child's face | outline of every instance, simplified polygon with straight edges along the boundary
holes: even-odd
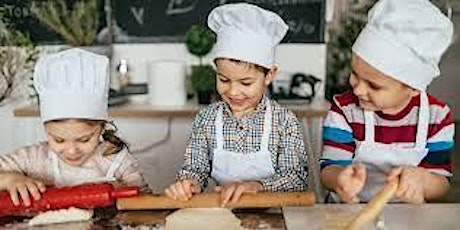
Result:
[[[276,66],[270,69],[266,75],[263,70],[253,65],[243,62],[238,62],[226,59],[216,59],[217,73],[217,90],[223,100],[227,102],[232,110],[233,116],[239,118],[252,111],[256,108],[266,90],[267,87],[271,82],[277,70]]]
[[[402,110],[410,101],[413,96],[417,95],[418,91],[384,74],[371,66],[357,55],[353,53],[351,62],[352,70],[349,81],[350,84],[353,89],[353,93],[358,97],[360,107],[366,110],[377,111],[381,111],[387,114],[396,114]]]
[[[50,148],[61,156],[59,157],[68,164],[74,166],[80,166],[94,154],[95,150],[99,144],[99,138],[103,130],[102,125],[98,124],[96,125],[88,122],[72,119],[68,120],[45,122],[45,130]]]

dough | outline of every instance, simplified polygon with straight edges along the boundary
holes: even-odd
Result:
[[[41,213],[29,220],[28,225],[31,226],[51,224],[82,221],[90,220],[93,215],[93,210],[85,210],[72,207],[68,209],[64,209],[53,211],[49,211]]]
[[[223,208],[191,208],[189,209],[181,209],[173,213],[166,217],[166,230],[191,230],[214,229],[237,230],[245,229],[241,226],[241,222],[229,209]]]

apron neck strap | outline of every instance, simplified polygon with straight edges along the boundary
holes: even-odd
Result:
[[[374,117],[374,113],[371,111],[365,110],[364,112],[365,134],[365,141],[368,142],[374,143],[375,141],[375,130]]]
[[[117,153],[116,156],[110,166],[108,171],[107,172],[106,177],[107,179],[114,178],[115,176],[115,172],[121,165],[124,159],[128,152],[126,151],[121,150],[121,152]]]
[[[260,149],[268,149],[269,143],[269,139],[272,127],[272,114],[271,103],[267,100],[269,99],[265,99],[264,104],[265,102],[266,108],[264,116],[264,123],[263,132]],[[220,106],[217,112],[217,114],[215,123],[216,133],[216,137],[217,149],[222,150],[223,148],[224,143],[223,132],[223,106]]]
[[[416,147],[422,148],[426,148],[426,141],[428,132],[430,112],[429,109],[429,103],[428,98],[426,92],[420,92],[420,104],[418,114],[417,130],[416,139]],[[373,143],[375,142],[375,123],[374,112],[365,110],[364,112],[365,134],[365,141]]]
[[[220,106],[217,112],[216,120],[215,123],[216,135],[216,139],[217,149],[222,151],[224,143],[223,142],[223,106]]]
[[[55,183],[59,183],[60,182],[62,178],[60,169],[58,159],[57,153],[53,152],[54,151],[49,151],[49,154],[51,154],[51,158],[53,166],[53,170],[54,178]]]
[[[428,134],[429,123],[430,117],[429,103],[427,93],[423,91],[421,92],[420,93],[420,103],[418,117],[417,129],[416,142],[416,146],[420,148],[425,148],[426,146],[426,142]]]
[[[269,143],[269,138],[271,133],[272,127],[272,114],[271,103],[270,103],[267,98],[265,102],[266,108],[264,116],[264,123],[263,121],[264,126],[263,129],[263,133],[261,143],[260,150],[264,150],[268,149]]]

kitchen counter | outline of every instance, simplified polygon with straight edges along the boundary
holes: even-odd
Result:
[[[364,204],[356,204],[352,205],[344,204],[318,204],[311,207],[286,207],[282,209],[233,210],[236,216],[242,220],[242,225],[248,229],[266,229],[279,230],[283,229],[292,230],[306,230],[341,229],[336,226],[343,226],[344,222],[349,220],[364,207]],[[398,204],[391,204],[386,205],[382,213],[374,224],[364,229],[386,229],[397,230],[401,229],[408,230],[415,229],[420,230],[459,229],[460,223],[460,204],[426,204],[420,205]],[[101,209],[95,211],[95,216],[94,221],[68,224],[52,225],[45,227],[35,228],[40,230],[62,229],[164,229],[165,217],[172,211],[132,211],[118,212],[114,209]],[[26,229],[26,225],[23,218],[0,218],[0,229]]]
[[[377,229],[404,230],[429,230],[452,229],[460,229],[460,204],[424,204],[420,205],[400,204],[391,204],[386,205],[382,213],[374,223],[365,230]],[[318,204],[312,207],[291,207],[283,208],[283,214],[286,221],[285,223],[288,230],[303,230],[308,228],[312,230],[333,229],[341,229],[333,227],[343,224],[343,222],[350,219],[364,207],[364,204],[356,204],[352,205],[344,204]]]
[[[137,118],[162,117],[193,117],[200,109],[206,105],[199,105],[192,103],[182,106],[153,106],[148,104],[136,103],[129,103],[122,105],[109,107],[109,116],[114,117]],[[298,104],[294,105],[284,105],[293,111],[299,118],[304,117],[308,118],[321,117],[325,116],[329,108],[329,103],[326,101],[315,101],[308,105],[302,105]],[[35,117],[39,115],[38,105],[34,104],[14,109],[14,116],[19,117]]]
[[[30,229],[51,230],[62,229],[82,230],[117,229],[127,229],[125,230],[140,229],[144,230],[147,229],[164,229],[165,223],[165,217],[173,211],[130,211],[118,212],[114,209],[96,209],[95,213],[92,221],[81,222],[75,223],[57,224],[52,225],[28,228],[26,223],[27,218],[16,217],[0,218],[0,229],[5,230],[22,229]],[[256,210],[234,210],[235,215],[242,221],[243,227],[256,230],[261,229],[281,230],[285,229],[283,216],[280,209],[258,209]]]

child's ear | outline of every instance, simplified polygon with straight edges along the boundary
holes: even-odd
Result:
[[[279,68],[278,69],[278,65],[274,64],[270,69],[266,75],[265,77],[265,81],[264,82],[267,87],[273,80],[278,72]]]

